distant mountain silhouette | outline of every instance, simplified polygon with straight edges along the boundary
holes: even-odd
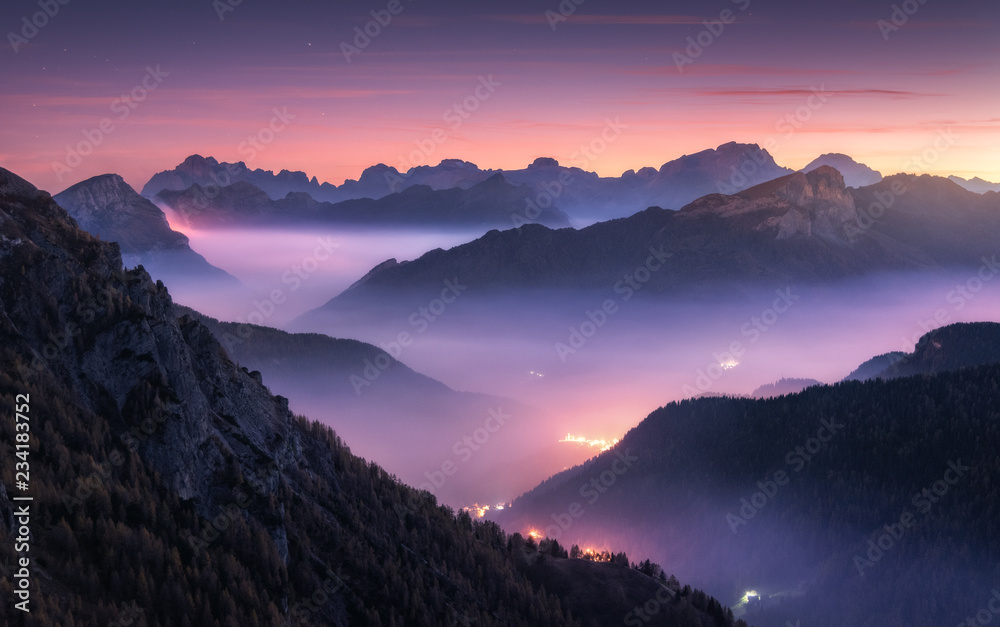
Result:
[[[315,177],[311,179],[302,172],[283,170],[276,174],[272,171],[259,169],[251,170],[242,161],[234,163],[219,162],[212,157],[204,157],[196,154],[190,156],[175,168],[157,173],[143,187],[141,194],[150,199],[164,189],[178,191],[187,189],[193,185],[221,187],[231,185],[238,182],[245,182],[265,191],[272,198],[281,198],[292,192],[305,192],[317,198],[325,198],[326,194],[336,194],[336,187],[327,183],[320,184]]]
[[[898,351],[894,351],[873,357],[860,365],[845,378],[844,381],[864,381],[876,378],[896,363],[907,356],[906,352]]]
[[[963,267],[977,268],[992,259],[986,254],[996,250],[995,233],[1000,232],[1000,196],[978,196],[941,177],[896,175],[863,189],[846,188],[839,171],[823,166],[811,172],[790,174],[732,195],[711,194],[675,211],[652,208],[626,218],[600,223],[578,230],[553,230],[529,224],[516,230],[490,232],[477,240],[445,251],[434,250],[413,261],[383,263],[323,307],[330,311],[364,308],[366,302],[403,302],[410,291],[426,290],[453,276],[476,286],[476,294],[527,289],[608,289],[643,266],[654,268],[642,286],[641,295],[675,294],[680,290],[710,290],[714,287],[801,284],[840,280],[892,271]]]
[[[763,385],[754,390],[750,396],[754,398],[769,398],[797,393],[808,387],[819,385],[823,385],[823,383],[814,379],[798,378],[782,378],[776,382]]]
[[[501,174],[496,174],[467,189],[455,188],[436,190],[424,185],[413,186],[377,199],[357,199],[335,203],[318,202],[304,192],[294,192],[279,200],[271,200],[264,191],[246,182],[239,182],[211,191],[197,184],[183,191],[161,191],[155,198],[172,208],[183,221],[198,228],[208,228],[228,226],[282,226],[313,223],[387,227],[410,226],[509,228],[533,196],[530,188],[509,184]],[[532,214],[535,221],[557,228],[569,226],[568,218],[555,207],[549,207]]]
[[[231,164],[193,154],[174,169],[158,173],[143,187],[142,194],[150,199],[164,191],[180,192],[197,185],[208,190],[213,198],[220,188],[239,183],[248,183],[261,190],[272,200],[283,200],[290,194],[305,193],[317,201],[334,203],[364,198],[379,199],[415,186],[426,186],[438,191],[456,188],[469,189],[499,174],[513,186],[527,185],[532,193],[519,205],[520,221],[508,221],[507,225],[516,226],[525,222],[550,222],[535,216],[535,212],[557,206],[572,218],[587,221],[627,216],[651,206],[677,209],[699,197],[715,192],[732,193],[792,172],[775,163],[772,156],[758,145],[730,142],[715,148],[680,157],[657,168],[648,167],[623,173],[620,177],[603,177],[583,169],[589,162],[581,157],[573,160],[574,165],[564,166],[550,158],[539,158],[522,170],[484,170],[472,163],[449,158],[434,166],[417,166],[403,172],[382,163],[365,169],[357,181],[349,180],[340,186],[319,182],[301,172],[249,170],[243,162]]]
[[[985,180],[979,177],[975,177],[969,180],[953,175],[947,178],[968,190],[977,193],[996,192],[1000,192],[1000,183],[993,183]]]
[[[843,175],[846,185],[850,187],[862,187],[876,184],[881,181],[883,177],[881,173],[857,161],[846,155],[837,153],[828,153],[822,155],[803,168],[802,172],[809,172],[821,166],[827,166],[835,168]]]
[[[1000,363],[1000,323],[988,322],[950,324],[926,333],[917,342],[913,352],[908,354],[899,352],[878,356],[866,362],[844,380],[868,380],[876,378],[889,379],[917,375],[928,375],[982,365]]]

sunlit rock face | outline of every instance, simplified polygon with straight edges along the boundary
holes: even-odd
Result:
[[[838,238],[844,233],[843,224],[856,220],[856,210],[853,196],[847,191],[843,176],[834,167],[823,166],[806,174],[797,173],[790,176],[787,184],[777,191],[777,196],[786,200],[796,207],[791,212],[795,217],[789,221],[783,217],[780,227],[778,238],[790,237],[796,234],[809,236],[814,234]]]

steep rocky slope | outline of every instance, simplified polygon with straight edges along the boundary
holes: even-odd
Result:
[[[498,528],[436,506],[433,497],[404,486],[373,463],[357,458],[330,429],[291,414],[284,398],[272,396],[257,375],[236,367],[206,327],[187,316],[178,319],[167,290],[141,269],[123,270],[118,246],[87,234],[47,194],[0,168],[0,406],[5,416],[13,417],[16,395],[26,395],[31,426],[30,467],[32,504],[30,554],[32,612],[27,616],[7,603],[0,606],[0,622],[33,625],[131,623],[150,625],[409,624],[464,625],[592,624],[569,595],[558,598],[527,577],[508,538]],[[14,558],[11,494],[0,489],[0,567],[6,569]],[[2,484],[13,484],[14,420],[0,421],[0,459],[4,460]],[[692,595],[675,600],[696,613],[691,625],[707,623],[705,599]],[[623,616],[631,610],[616,590],[608,590],[607,606]],[[12,599],[12,582],[0,580],[0,597]]]

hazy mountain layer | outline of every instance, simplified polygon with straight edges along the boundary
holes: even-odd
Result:
[[[291,193],[279,200],[271,200],[265,192],[246,182],[240,182],[216,190],[196,184],[183,191],[163,190],[155,198],[172,208],[183,222],[197,228],[257,226],[288,226],[304,224],[335,224],[343,226],[398,227],[460,227],[505,228],[525,222],[524,217],[518,218],[532,201],[533,194],[528,187],[510,185],[499,173],[467,189],[455,188],[436,190],[424,185],[407,187],[404,191],[374,199],[355,199],[336,203],[318,202],[304,192]],[[570,226],[567,217],[555,207],[549,206],[532,213],[533,220],[556,228]]]
[[[831,282],[892,272],[962,268],[990,279],[998,270],[994,233],[1000,231],[1000,196],[979,196],[939,177],[896,175],[868,188],[848,189],[837,170],[823,166],[807,174],[794,173],[733,195],[712,194],[675,211],[652,208],[627,218],[600,223],[578,230],[552,230],[534,224],[503,232],[493,231],[477,240],[445,251],[436,249],[411,262],[384,262],[328,304],[300,319],[304,326],[320,320],[326,312],[364,311],[370,304],[412,306],[411,293],[427,292],[448,278],[472,285],[477,295],[529,290],[613,289],[624,300],[635,294],[676,295],[680,292]]]
[[[337,428],[359,455],[378,460],[401,480],[434,493],[440,501],[460,507],[480,503],[494,505],[531,487],[542,477],[584,460],[586,451],[558,445],[559,431],[542,427],[546,419],[539,411],[511,399],[454,390],[411,369],[380,348],[356,340],[336,339],[321,334],[293,334],[265,327],[217,321],[186,308],[176,308],[181,315],[192,315],[209,328],[235,362],[262,376],[272,390],[290,399],[291,408]],[[395,349],[405,356],[406,346]]]
[[[241,162],[232,165],[194,154],[174,169],[156,174],[143,188],[142,195],[152,198],[164,190],[183,191],[195,185],[208,189],[213,197],[219,189],[241,182],[252,184],[274,200],[284,199],[289,194],[306,193],[317,201],[334,203],[361,198],[379,199],[414,186],[427,186],[434,190],[469,189],[500,173],[513,185],[527,185],[532,192],[518,208],[521,222],[541,221],[545,210],[554,205],[560,207],[572,218],[586,222],[630,215],[651,205],[676,209],[701,196],[715,192],[732,193],[792,172],[777,165],[770,154],[756,145],[731,142],[719,147],[680,157],[657,168],[649,167],[625,172],[619,177],[601,177],[588,169],[595,159],[582,151],[574,155],[568,167],[550,158],[539,158],[522,170],[484,170],[471,163],[454,159],[443,160],[437,166],[415,166],[403,172],[391,166],[379,164],[366,169],[357,181],[349,180],[339,187],[311,179],[301,172],[250,170]],[[602,141],[612,141],[620,131],[610,126],[602,132]]]

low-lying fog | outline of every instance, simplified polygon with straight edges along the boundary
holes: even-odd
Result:
[[[295,331],[316,331],[380,345],[410,367],[457,390],[507,397],[541,410],[532,418],[549,424],[528,425],[523,436],[569,434],[591,440],[618,438],[654,409],[669,402],[700,393],[749,394],[759,386],[785,377],[810,378],[829,383],[838,382],[869,357],[891,351],[909,351],[925,331],[955,321],[1000,320],[1000,289],[978,280],[974,269],[946,273],[880,277],[832,286],[780,285],[683,301],[640,294],[628,301],[611,289],[583,294],[488,295],[484,286],[471,285],[431,321],[410,308],[387,312],[353,311]],[[179,302],[224,320],[243,320],[278,289],[285,299],[272,307],[262,324],[286,329],[294,318],[332,298],[378,263],[388,258],[411,259],[434,247],[449,247],[477,237],[479,233],[432,233],[425,231],[285,231],[188,231],[192,248],[242,281],[257,294],[250,302],[226,302],[215,294],[169,285]],[[429,472],[441,465],[440,453],[424,460],[425,450],[441,448],[409,439],[388,455],[383,447],[374,459],[416,486],[423,475],[412,470],[424,464]],[[522,458],[521,451],[496,451],[496,456],[518,461],[505,469],[505,485],[515,493],[531,487],[553,472],[552,460]],[[317,391],[316,398],[291,398],[292,408],[308,408],[311,417],[327,422],[344,433],[364,431],[368,423],[337,425],[345,419]],[[571,451],[554,470],[597,453],[599,446],[552,442]],[[518,493],[500,494],[484,488],[482,499],[511,501]],[[332,247],[328,258],[311,262],[322,239]],[[401,332],[409,333],[413,342],[402,348],[393,344]],[[465,435],[463,427],[449,438],[435,432],[428,436],[453,442]],[[394,394],[375,383],[364,394]],[[373,451],[353,445],[355,452],[371,458]],[[425,301],[430,304],[441,290],[429,290]],[[385,422],[370,422],[372,430],[385,430]],[[496,444],[519,441],[515,438],[496,438]],[[609,298],[613,305],[598,315]]]
[[[192,230],[176,219],[171,221],[171,227],[189,236],[191,248],[206,258],[209,262],[239,279],[250,291],[241,297],[223,299],[211,289],[193,285],[168,286],[175,300],[218,319],[251,321],[278,328],[305,312],[322,304],[351,285],[376,265],[391,258],[413,259],[436,247],[449,248],[484,235],[481,231],[444,231],[412,230],[402,231],[318,228],[311,230],[220,229]],[[257,322],[255,311],[264,317],[264,322]]]

